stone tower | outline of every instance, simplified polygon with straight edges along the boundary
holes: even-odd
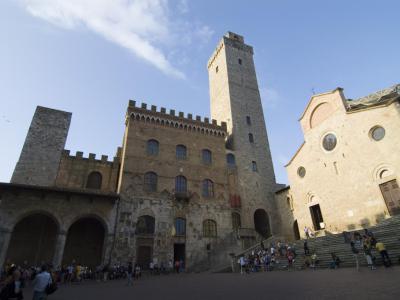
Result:
[[[257,229],[257,223],[260,223],[260,211],[265,210],[267,217],[263,211],[262,227],[269,232],[265,236],[278,231],[278,215],[276,214],[275,193],[276,184],[265,123],[253,58],[253,48],[245,43],[243,37],[229,31],[221,40],[208,62],[208,67],[210,90],[211,118],[227,122],[228,133],[227,148],[232,150],[235,156],[241,201],[241,217],[242,227]],[[269,224],[269,228],[265,228]]]
[[[15,168],[11,179],[11,183],[45,186],[51,186],[55,184],[62,152],[66,142],[72,114],[71,113],[38,106],[33,117],[20,157]]]

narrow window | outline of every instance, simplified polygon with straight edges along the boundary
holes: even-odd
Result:
[[[211,151],[207,149],[203,149],[202,152],[202,163],[206,165],[210,165],[212,162],[212,153]]]
[[[177,176],[175,179],[175,192],[178,193],[186,193],[187,191],[187,181],[185,177],[183,176]]]
[[[238,60],[239,65],[242,65],[242,59],[240,57]]]
[[[144,176],[144,190],[149,192],[153,192],[157,191],[157,185],[158,177],[156,173],[152,172],[147,172]]]
[[[216,72],[217,74],[219,70],[218,65],[215,70],[216,70]]]
[[[206,237],[217,237],[217,223],[213,220],[208,219],[203,222],[203,236]]]
[[[241,217],[239,213],[235,212],[233,212],[232,215],[232,228],[235,230],[239,229],[241,226]]]
[[[176,148],[176,158],[179,160],[185,160],[187,157],[187,150],[186,146],[182,145],[177,145]]]
[[[256,162],[254,161],[252,161],[252,170],[253,172],[257,172],[258,171]]]
[[[153,156],[157,156],[159,152],[159,142],[156,140],[152,139],[147,141],[147,154]]]
[[[176,218],[175,221],[175,235],[178,236],[185,236],[186,234],[186,220],[183,218]]]
[[[254,143],[254,137],[252,133],[249,133],[248,137],[249,135],[249,141],[250,143]]]
[[[214,188],[212,180],[206,179],[204,181],[203,179],[202,190],[202,196],[207,198],[212,197],[214,197]]]
[[[102,177],[101,173],[97,172],[91,172],[88,176],[86,186],[86,188],[95,189],[101,189],[102,181]]]
[[[250,116],[246,116],[246,121],[247,125],[251,125],[251,120]]]
[[[234,167],[235,165],[235,157],[232,153],[228,153],[226,157],[227,159],[227,163],[228,167]]]

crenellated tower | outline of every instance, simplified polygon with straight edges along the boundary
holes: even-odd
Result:
[[[253,58],[253,48],[245,43],[243,37],[229,31],[219,43],[208,63],[209,82],[210,86],[211,118],[226,122],[229,136],[227,140],[227,148],[234,151],[236,162],[241,203],[241,211],[242,227],[254,228],[264,236],[269,236],[272,232],[276,233],[278,219],[275,215],[276,209],[274,192],[276,188],[276,184],[262,106]]]

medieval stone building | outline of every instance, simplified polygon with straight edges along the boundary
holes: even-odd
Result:
[[[84,158],[82,151],[72,155],[64,149],[71,117],[69,113],[38,106],[33,118],[23,149],[10,183],[0,183],[0,264],[7,260],[19,263],[39,264],[43,261],[52,261],[55,265],[68,264],[73,261],[92,266],[113,262],[135,261],[146,267],[152,259],[164,263],[170,260],[184,260],[188,269],[202,269],[228,261],[229,253],[239,251],[260,239],[279,233],[281,221],[275,201],[276,185],[255,70],[252,47],[245,44],[242,36],[229,32],[222,39],[208,62],[212,120],[144,104],[137,106],[135,101],[129,101],[125,121],[126,125],[123,142],[112,162],[105,155],[98,159],[94,153]]]
[[[304,134],[304,142],[286,166],[290,186],[277,193],[277,201],[292,213],[292,217],[286,212],[285,223],[280,229],[287,233],[292,230],[297,238],[304,236],[303,227],[313,228],[317,234],[335,233],[372,226],[384,219],[400,213],[400,190],[399,185],[400,159],[398,153],[400,145],[400,84],[356,100],[346,99],[341,88],[312,97],[299,120]]]

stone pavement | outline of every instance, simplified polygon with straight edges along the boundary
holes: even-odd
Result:
[[[109,299],[115,300],[120,299],[152,299],[169,300],[175,299],[202,300],[267,299],[272,297],[276,299],[390,299],[400,299],[400,286],[399,282],[400,270],[399,266],[388,269],[380,268],[374,271],[364,268],[359,272],[351,268],[337,270],[297,271],[281,271],[244,275],[228,273],[222,274],[210,274],[206,273],[159,276],[144,279],[134,282],[134,286],[130,287],[125,286],[126,281],[114,281],[105,283],[89,282],[79,285],[63,286],[53,295],[47,299],[54,300],[78,300],[83,299],[87,300],[94,299],[98,300]],[[31,291],[25,291],[25,299],[31,299]]]

